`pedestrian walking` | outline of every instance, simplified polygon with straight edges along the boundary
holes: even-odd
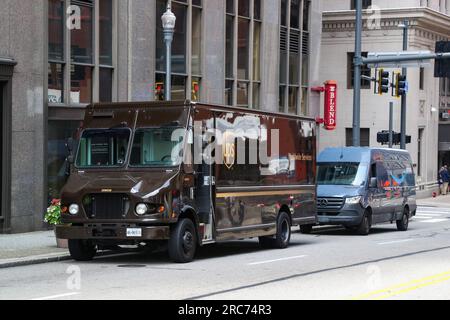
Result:
[[[440,171],[440,179],[442,182],[441,189],[441,193],[442,195],[446,195],[448,194],[448,190],[450,179],[450,174],[448,170],[448,166],[444,166]]]

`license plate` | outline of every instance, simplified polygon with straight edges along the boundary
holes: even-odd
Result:
[[[142,237],[142,229],[138,228],[127,228],[127,237]]]

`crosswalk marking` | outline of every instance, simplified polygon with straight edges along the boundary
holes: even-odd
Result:
[[[441,223],[450,220],[450,209],[434,207],[420,207],[420,205],[417,209],[416,215],[413,219],[421,223]]]

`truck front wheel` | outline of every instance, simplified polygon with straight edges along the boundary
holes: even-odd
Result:
[[[69,240],[68,243],[69,247],[69,251],[72,258],[77,261],[90,261],[93,259],[97,252],[97,246],[94,244],[89,240]]]
[[[169,255],[171,260],[177,263],[187,263],[193,261],[197,247],[197,239],[196,230],[193,222],[189,219],[183,219],[178,222],[178,224],[171,230],[171,234],[168,246]]]

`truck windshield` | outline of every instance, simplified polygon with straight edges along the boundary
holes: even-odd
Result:
[[[76,166],[80,168],[107,167],[122,167],[125,163],[131,132],[131,130],[127,128],[122,129],[112,129],[108,130],[102,129],[93,129],[85,130],[81,138],[76,161]]]
[[[366,180],[367,174],[368,166],[364,164],[354,163],[329,163],[325,164],[318,164],[318,177],[317,181],[318,185],[335,185],[356,186],[360,186],[364,184]]]
[[[135,134],[130,162],[130,166],[137,167],[170,167],[179,166],[181,163],[183,155],[183,142],[186,129],[181,127],[161,127],[159,128],[138,129]]]

